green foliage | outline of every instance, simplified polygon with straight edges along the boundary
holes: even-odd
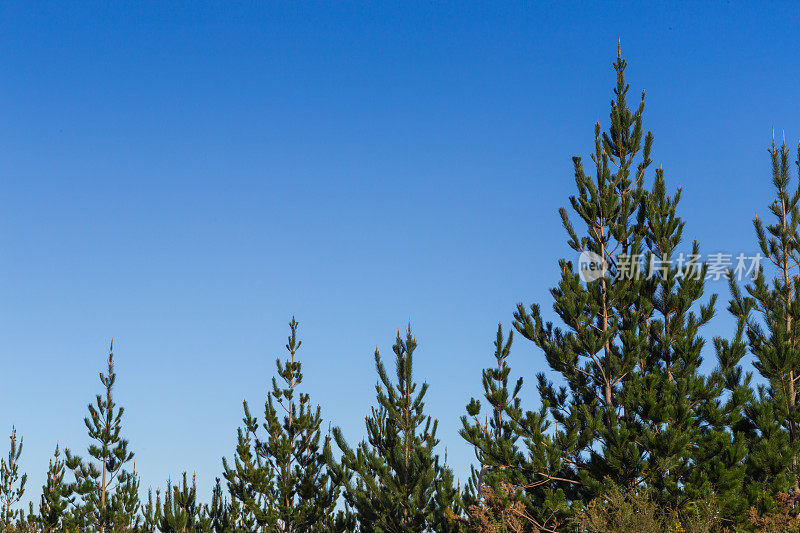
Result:
[[[774,138],[770,150],[775,198],[769,207],[774,222],[766,227],[758,217],[754,221],[758,245],[772,271],[772,283],[767,277],[767,271],[762,266],[755,280],[746,286],[744,295],[735,283],[731,282],[732,299],[730,309],[746,332],[748,345],[756,359],[754,366],[767,383],[759,387],[756,398],[746,407],[746,420],[742,425],[748,449],[747,464],[747,484],[750,501],[762,509],[768,510],[773,507],[773,495],[791,490],[800,491],[800,438],[798,434],[800,419],[797,382],[800,378],[800,282],[796,272],[800,264],[800,240],[798,204],[800,200],[800,187],[792,191],[789,156],[785,143],[776,148]]]
[[[192,477],[191,486],[187,480],[187,475],[184,471],[181,482],[174,484],[168,479],[162,504],[161,491],[157,490],[154,502],[152,490],[148,490],[148,499],[142,506],[142,526],[134,530],[145,532],[171,532],[222,533],[232,531],[245,530],[236,526],[231,519],[229,506],[224,497],[219,478],[217,478],[213,491],[210,504],[200,504],[197,499],[196,479]]]
[[[239,428],[237,450],[232,467],[223,459],[223,464],[231,495],[241,504],[240,527],[252,528],[254,524],[282,533],[301,531],[326,530],[335,522],[335,507],[340,489],[331,483],[323,447],[329,446],[329,437],[321,442],[321,408],[312,406],[309,395],[298,391],[303,378],[297,354],[302,342],[297,339],[298,322],[292,317],[286,350],[288,355],[286,361],[276,360],[278,379],[272,378],[272,389],[264,406],[264,438],[259,437],[257,419],[251,415],[248,405],[244,403],[244,428]]]
[[[603,260],[603,273],[596,279],[581,280],[570,261],[561,260],[561,281],[552,291],[555,311],[563,323],[563,328],[545,322],[536,304],[527,309],[520,303],[515,314],[515,328],[543,351],[549,366],[564,385],[553,383],[543,372],[538,378],[543,410],[520,415],[518,403],[503,408],[516,423],[512,431],[525,438],[534,459],[539,458],[540,465],[529,465],[528,472],[540,467],[541,499],[554,490],[553,477],[572,484],[562,489],[568,500],[586,502],[608,492],[609,484],[648,490],[659,506],[678,512],[702,494],[715,493],[728,516],[743,516],[747,504],[742,497],[744,447],[733,433],[748,397],[749,377],[743,380],[739,363],[744,353],[740,335],[732,342],[714,339],[719,363],[709,377],[700,373],[704,343],[699,331],[713,318],[716,297],[705,298],[704,285],[707,266],[696,263],[700,246],[694,241],[688,256],[678,250],[682,242],[684,223],[677,214],[680,190],[672,198],[667,194],[663,170],[657,168],[651,190],[645,186],[645,173],[651,163],[652,133],[643,134],[644,93],[636,111],[628,109],[624,61],[619,53],[614,66],[618,78],[611,107],[611,127],[604,133],[595,125],[594,177],[586,175],[580,158],[574,158],[575,178],[578,194],[569,201],[582,226],[580,235],[562,207],[561,215],[571,249],[578,253],[590,252]],[[555,423],[548,437],[546,417]]]
[[[121,438],[123,407],[117,407],[112,394],[116,376],[114,370],[112,342],[107,361],[107,374],[100,373],[100,381],[104,388],[104,394],[97,394],[95,404],[88,404],[89,416],[84,419],[91,442],[88,448],[88,454],[95,461],[86,461],[66,449],[66,465],[75,475],[74,493],[80,498],[76,515],[82,528],[95,528],[100,531],[114,530],[137,526],[139,502],[138,492],[139,483],[135,473],[126,471],[125,465],[133,460],[134,454],[128,450],[128,440]]]
[[[195,531],[210,531],[210,521],[203,512],[202,506],[198,506],[196,495],[196,484],[194,476],[190,486],[187,482],[187,475],[184,471],[181,484],[173,485],[168,479],[163,505],[157,512],[159,530],[165,533],[173,533]]]
[[[440,531],[457,530],[460,524],[454,518],[461,512],[447,467],[439,464],[439,457],[434,450],[438,442],[436,435],[437,422],[424,413],[424,399],[428,386],[424,382],[419,388],[413,377],[413,355],[417,345],[409,325],[404,340],[398,332],[393,349],[395,356],[396,382],[392,381],[386,371],[379,353],[375,350],[375,359],[379,380],[376,387],[378,405],[366,419],[367,440],[361,442],[355,450],[348,445],[338,427],[333,432],[342,454],[341,463],[337,469],[337,477],[345,487],[345,500],[358,516],[360,532],[418,532],[443,527]]]
[[[268,510],[264,507],[266,494],[269,490],[269,482],[272,476],[269,465],[264,463],[260,455],[255,452],[256,442],[255,436],[258,429],[258,422],[250,413],[248,405],[244,401],[244,427],[237,428],[237,445],[233,465],[229,464],[226,458],[222,458],[225,479],[232,499],[231,513],[234,524],[245,531],[252,530],[256,524],[256,516],[266,516]]]
[[[512,469],[519,456],[519,450],[516,444],[518,437],[505,413],[511,406],[519,408],[520,402],[518,395],[522,388],[523,380],[519,378],[512,390],[508,386],[510,367],[507,361],[513,339],[513,332],[509,333],[508,340],[504,341],[502,326],[498,325],[494,356],[497,366],[484,369],[482,373],[482,383],[484,390],[484,398],[490,408],[482,421],[480,417],[482,406],[481,401],[472,398],[466,409],[470,419],[465,416],[461,416],[462,426],[459,434],[473,446],[480,469],[473,467],[467,489],[468,504],[474,504],[481,496],[481,485],[487,481],[486,476],[495,476],[510,477]]]
[[[648,247],[648,276],[652,281],[652,314],[649,321],[647,354],[637,367],[634,376],[644,394],[637,395],[638,406],[637,417],[643,423],[642,446],[647,458],[645,477],[651,496],[662,505],[679,513],[687,503],[712,492],[717,495],[727,516],[743,516],[747,506],[742,494],[744,447],[734,440],[730,430],[737,422],[748,396],[749,379],[743,383],[738,365],[745,351],[739,347],[740,337],[731,345],[715,340],[718,356],[718,367],[707,377],[700,373],[704,340],[698,332],[714,317],[715,294],[703,305],[704,283],[708,266],[696,264],[691,258],[699,257],[699,244],[694,241],[688,262],[678,250],[682,238],[684,222],[675,212],[680,199],[680,188],[674,197],[667,196],[663,171],[658,168],[652,190],[645,199],[646,229],[645,239]]]
[[[161,510],[160,491],[156,489],[156,499],[154,503],[152,488],[148,488],[148,500],[141,505],[142,521],[140,531],[154,533],[157,529],[160,521]]]
[[[43,530],[48,533],[65,530],[70,527],[68,512],[71,502],[72,488],[64,479],[66,471],[64,460],[60,458],[60,451],[57,444],[53,458],[50,460],[45,484],[42,488],[42,492],[39,509],[39,522]]]
[[[567,512],[565,495],[574,493],[574,483],[570,483],[564,476],[568,475],[554,441],[547,433],[549,426],[546,411],[523,413],[519,396],[524,381],[520,377],[512,388],[509,387],[510,367],[508,363],[513,337],[513,332],[504,340],[502,327],[498,326],[494,355],[494,366],[482,370],[482,382],[487,410],[481,419],[481,401],[473,398],[467,407],[468,416],[462,416],[461,436],[473,446],[480,469],[473,467],[465,496],[471,524],[486,528],[491,524],[513,531],[517,524],[549,531],[564,522]],[[505,525],[497,513],[507,515],[510,509],[518,509],[517,518]]]
[[[217,533],[222,533],[230,531],[234,528],[234,523],[231,515],[230,506],[223,493],[219,478],[216,479],[212,494],[210,505],[205,506],[205,514],[208,518],[210,531]]]
[[[0,459],[0,507],[0,525],[6,531],[13,531],[13,527],[16,521],[23,519],[23,511],[12,508],[23,496],[27,479],[27,474],[19,474],[19,460],[21,456],[23,447],[23,440],[21,436],[17,442],[16,428],[12,427],[10,437],[10,447],[7,458]]]
[[[595,126],[595,152],[592,158],[596,171],[593,177],[586,174],[580,157],[573,158],[578,195],[570,198],[572,209],[582,223],[584,231],[580,237],[563,207],[560,211],[563,223],[569,237],[568,244],[576,253],[591,252],[604,261],[605,275],[583,285],[569,260],[560,260],[561,281],[551,292],[555,300],[554,309],[564,324],[563,330],[543,320],[538,304],[527,309],[520,303],[517,308],[514,325],[521,334],[542,349],[549,366],[566,385],[560,387],[539,374],[539,389],[543,404],[554,422],[553,441],[564,461],[566,478],[579,484],[587,499],[601,493],[607,480],[626,486],[640,481],[647,467],[647,454],[639,438],[641,425],[637,418],[641,384],[637,378],[637,370],[647,353],[647,321],[653,311],[649,296],[652,291],[651,283],[638,273],[636,258],[642,254],[642,244],[647,228],[645,218],[645,171],[651,163],[652,133],[643,134],[644,93],[637,109],[631,112],[627,103],[628,86],[624,78],[625,62],[619,54],[614,65],[617,75],[615,98],[611,104],[611,128],[602,134],[599,123]],[[542,455],[544,449],[532,451]]]

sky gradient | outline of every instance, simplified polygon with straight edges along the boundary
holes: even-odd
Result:
[[[571,156],[591,154],[595,120],[607,127],[617,38],[621,38],[633,100],[646,89],[645,127],[655,134],[654,163],[663,165],[669,187],[684,187],[679,212],[704,252],[755,252],[751,218],[766,213],[771,191],[767,149],[772,128],[785,129],[790,146],[800,137],[800,20],[791,4],[699,3],[687,6],[569,2],[568,6],[458,2],[70,3],[3,2],[0,6],[0,366],[0,436],[15,424],[25,440],[21,466],[29,475],[27,499],[36,501],[55,443],[84,455],[88,441],[82,420],[100,385],[97,377],[113,336],[118,375],[117,401],[125,407],[124,436],[130,439],[144,490],[186,471],[195,472],[204,497],[222,469],[220,457],[232,455],[244,398],[259,412],[294,314],[300,323],[305,390],[352,443],[361,438],[377,380],[372,357],[376,345],[389,362],[395,333],[411,320],[418,342],[416,378],[429,381],[428,412],[440,420],[441,451],[463,481],[473,457],[457,433],[468,399],[481,393],[480,370],[490,362],[497,323],[509,327],[516,302],[539,303],[549,313],[558,257],[572,257],[556,211],[574,191]],[[532,385],[545,360],[530,343],[518,337],[512,350],[512,371]],[[732,334],[724,282],[708,285],[722,296],[707,336]],[[533,389],[525,389],[526,404],[535,407]]]

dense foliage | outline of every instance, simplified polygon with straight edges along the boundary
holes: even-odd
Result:
[[[651,169],[654,135],[644,128],[644,91],[631,109],[625,61],[618,49],[608,130],[596,122],[590,172],[580,157],[573,157],[575,193],[560,213],[570,252],[598,263],[589,276],[566,257],[558,261],[560,276],[548,304],[516,305],[510,332],[498,326],[493,353],[480,377],[481,389],[461,418],[461,437],[474,449],[475,461],[468,478],[460,483],[447,464],[445,449],[437,436],[437,420],[424,409],[428,383],[413,376],[417,343],[410,326],[395,336],[391,373],[377,349],[374,354],[377,377],[375,404],[365,420],[365,438],[352,447],[340,428],[325,425],[320,408],[303,389],[297,320],[291,319],[285,357],[279,357],[260,421],[244,401],[242,423],[208,502],[199,501],[194,477],[184,472],[142,497],[129,441],[123,437],[123,408],[114,401],[114,354],[110,349],[98,394],[84,422],[90,441],[86,459],[56,445],[36,506],[21,509],[27,479],[20,467],[24,439],[11,427],[9,453],[0,460],[0,530],[5,531],[323,532],[354,531],[383,533],[460,532],[800,531],[800,184],[792,182],[792,162],[785,142],[770,148],[775,199],[769,206],[770,222],[754,221],[756,243],[765,261],[744,282],[728,269],[729,310],[737,324],[729,339],[703,337],[716,312],[717,295],[707,293],[710,264],[699,260],[701,245],[684,237],[685,223],[678,212],[681,189],[670,192],[664,168]],[[544,364],[535,381],[536,405],[523,404],[524,377],[511,372],[514,334],[536,347]],[[750,372],[741,361],[749,352],[755,361]],[[558,321],[548,321],[541,309],[551,307]],[[703,355],[714,354],[712,365],[703,365]]]

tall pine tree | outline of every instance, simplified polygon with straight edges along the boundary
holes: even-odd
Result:
[[[114,369],[112,340],[107,361],[107,374],[100,373],[100,380],[104,389],[103,394],[97,394],[95,403],[88,405],[89,415],[84,420],[91,442],[88,448],[88,454],[95,461],[86,461],[66,450],[66,465],[75,475],[74,492],[80,498],[78,514],[83,522],[83,527],[92,527],[102,532],[133,525],[139,508],[138,493],[138,480],[134,473],[127,471],[125,466],[133,460],[134,454],[128,450],[128,440],[121,438],[123,407],[117,406],[113,398],[113,390],[116,379]]]
[[[552,291],[555,312],[564,324],[561,328],[543,320],[539,306],[517,306],[515,328],[542,349],[549,365],[563,385],[549,381],[543,373],[539,377],[539,390],[544,406],[555,425],[551,443],[539,443],[542,454],[552,449],[561,455],[560,475],[572,485],[560,484],[568,498],[586,502],[618,486],[631,491],[648,490],[667,508],[678,512],[692,501],[712,493],[723,499],[727,513],[740,514],[744,509],[741,497],[743,448],[732,433],[748,394],[738,364],[744,352],[737,345],[715,340],[719,364],[709,377],[700,372],[704,340],[698,332],[713,317],[715,296],[705,301],[705,267],[695,261],[700,249],[695,242],[687,256],[679,252],[684,224],[675,211],[680,195],[668,196],[662,169],[656,171],[652,191],[645,186],[645,173],[651,162],[652,134],[643,130],[644,93],[635,112],[627,106],[626,63],[619,51],[614,66],[617,76],[608,132],[602,133],[598,123],[595,127],[594,177],[586,175],[580,158],[573,157],[578,194],[569,200],[581,224],[578,232],[563,207],[560,212],[570,246],[576,253],[593,256],[603,266],[599,276],[579,276],[570,261],[560,261],[561,281]],[[538,476],[546,483],[547,473]],[[533,412],[529,418],[540,423]]]
[[[636,391],[640,385],[635,375],[638,364],[647,352],[647,320],[652,312],[647,281],[637,273],[634,258],[640,257],[646,227],[644,218],[645,172],[651,163],[652,133],[643,134],[644,92],[637,110],[629,109],[627,99],[628,87],[624,77],[626,63],[619,52],[614,67],[618,79],[611,104],[611,128],[602,134],[599,121],[595,127],[594,177],[585,173],[580,156],[573,158],[578,195],[569,198],[572,209],[582,223],[580,235],[571,222],[565,208],[559,210],[569,238],[568,245],[577,254],[593,254],[604,268],[603,275],[584,284],[570,261],[560,260],[561,281],[551,292],[554,298],[554,310],[565,326],[559,329],[543,319],[538,305],[532,305],[529,310],[519,303],[515,316],[515,328],[542,349],[550,368],[559,375],[565,386],[559,386],[539,374],[539,388],[542,400],[555,424],[555,436],[570,480],[580,483],[590,498],[601,493],[607,480],[624,487],[640,482],[647,458],[639,440],[641,426],[635,416],[640,403]]]

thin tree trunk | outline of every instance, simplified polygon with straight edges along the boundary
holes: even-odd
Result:
[[[788,247],[782,251],[782,262],[784,282],[786,289],[785,298],[786,326],[787,334],[792,345],[794,344],[791,334],[792,318],[790,312],[792,295],[791,294],[788,258],[789,250]],[[790,368],[788,379],[788,396],[787,400],[788,414],[790,418],[789,424],[790,436],[791,442],[795,442],[797,438],[795,423],[791,418],[794,413],[796,405],[796,393],[794,381],[794,371]],[[782,215],[781,220],[785,240],[788,229],[787,218],[786,193],[782,189],[781,194]],[[800,492],[800,483],[798,457],[795,453],[792,462],[793,466],[794,488],[795,492]]]

